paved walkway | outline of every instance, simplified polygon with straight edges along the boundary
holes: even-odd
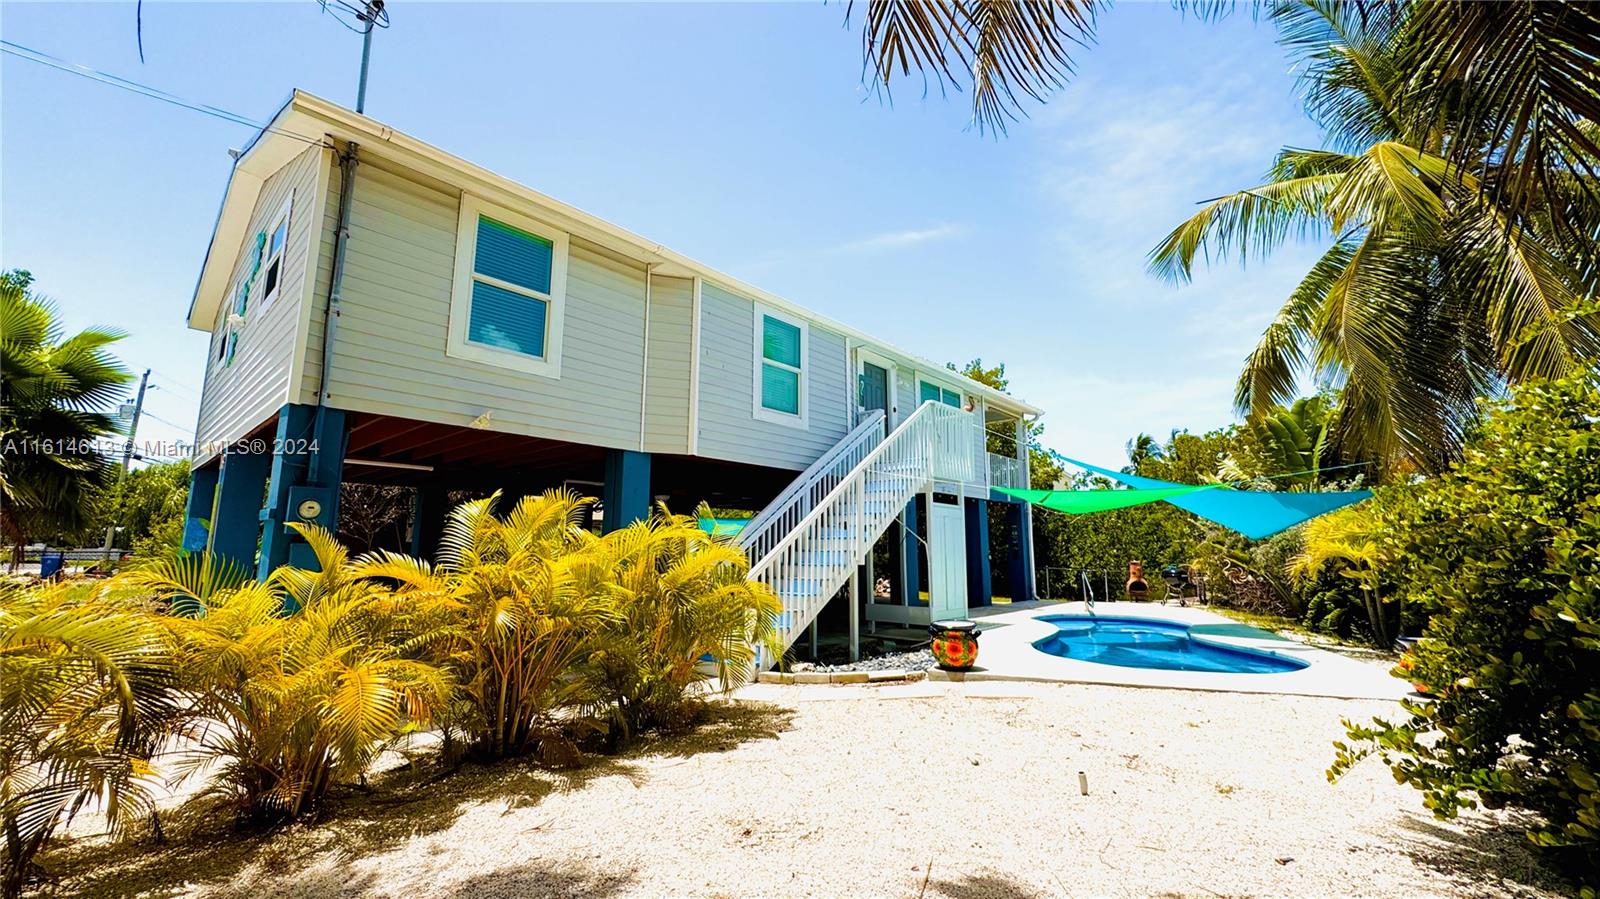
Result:
[[[1141,603],[1097,603],[1094,613],[1104,617],[1146,618],[1191,625],[1191,636],[1211,643],[1263,650],[1309,663],[1305,669],[1269,674],[1241,674],[1130,668],[1054,656],[1035,649],[1032,644],[1054,632],[1054,625],[1037,619],[1043,615],[1086,614],[1082,602],[1023,603],[972,610],[981,625],[979,666],[966,674],[950,674],[934,670],[929,676],[970,681],[1007,680],[1104,684],[1109,685],[1328,697],[1346,699],[1398,699],[1411,693],[1406,683],[1389,675],[1387,662],[1352,658],[1235,621],[1202,609]]]

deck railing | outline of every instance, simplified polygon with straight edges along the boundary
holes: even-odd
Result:
[[[746,525],[739,535],[738,543],[752,562],[762,559],[885,438],[884,413],[880,410],[872,410],[848,435],[809,467]]]
[[[1022,462],[1018,459],[994,453],[986,453],[989,476],[989,486],[1022,489],[1028,487]]]
[[[931,401],[922,405],[855,465],[793,528],[788,530],[767,553],[753,557],[749,578],[770,584],[785,608],[780,620],[781,644],[787,648],[855,571],[863,555],[917,493],[929,488],[934,479],[970,479],[974,455],[970,450],[971,414]]]

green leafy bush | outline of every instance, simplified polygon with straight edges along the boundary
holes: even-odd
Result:
[[[589,558],[613,583],[612,594],[620,615],[593,659],[600,671],[603,695],[618,726],[611,732],[616,742],[646,727],[680,728],[694,720],[701,706],[693,688],[715,677],[723,691],[743,685],[753,675],[758,645],[775,654],[782,651],[775,638],[782,605],[767,585],[747,579],[749,563],[740,548],[701,529],[693,517],[669,515],[663,510],[648,520],[637,522],[597,541]]]
[[[1600,550],[1600,375],[1593,373],[1516,388],[1511,400],[1493,407],[1462,461],[1451,473],[1417,486],[1415,502],[1384,511],[1376,538],[1383,555],[1394,560],[1394,581],[1406,599],[1433,614],[1414,658],[1414,677],[1441,693],[1436,700],[1405,703],[1409,719],[1349,727],[1352,745],[1342,745],[1329,776],[1337,776],[1367,754],[1378,753],[1400,779],[1425,792],[1425,804],[1444,818],[1476,803],[1529,809],[1545,819],[1529,836],[1567,863],[1591,893],[1600,881]]]

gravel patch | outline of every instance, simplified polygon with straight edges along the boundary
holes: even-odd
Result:
[[[85,846],[44,860],[62,879],[60,895],[241,897],[860,896],[1028,899],[1053,896],[1538,897],[1561,895],[1507,815],[1479,812],[1439,823],[1378,763],[1366,763],[1333,786],[1324,777],[1343,718],[1396,712],[1392,704],[1299,697],[1071,685],[991,683],[752,688],[775,702],[728,702],[714,725],[564,774],[522,765],[468,767],[442,778],[425,768],[375,778],[372,794],[344,791],[328,821],[255,838],[207,830],[163,846]]]
[[[914,651],[893,653],[863,658],[859,661],[834,664],[818,664],[808,669],[821,672],[874,671],[899,670],[919,671],[931,669],[936,663],[930,650],[924,649]]]

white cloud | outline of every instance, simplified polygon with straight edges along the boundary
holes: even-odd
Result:
[[[1040,249],[1062,293],[1035,316],[1045,340],[1023,343],[1004,356],[1016,391],[1047,410],[1045,443],[1069,455],[1116,466],[1125,459],[1124,442],[1142,431],[1164,440],[1172,429],[1208,430],[1233,421],[1232,398],[1241,363],[1289,291],[1315,259],[1316,247],[1286,246],[1265,263],[1242,268],[1233,258],[1197,274],[1194,283],[1175,287],[1146,272],[1146,254],[1201,201],[1254,183],[1283,144],[1314,143],[1314,134],[1274,85],[1250,80],[1224,59],[1178,84],[1163,76],[1120,73],[1117,82],[1079,80],[1037,119],[1049,134],[1034,170],[1041,200]]]
[[[961,226],[949,223],[925,228],[887,232],[842,244],[832,248],[832,252],[854,253],[871,252],[904,248],[960,236],[968,230]]]

